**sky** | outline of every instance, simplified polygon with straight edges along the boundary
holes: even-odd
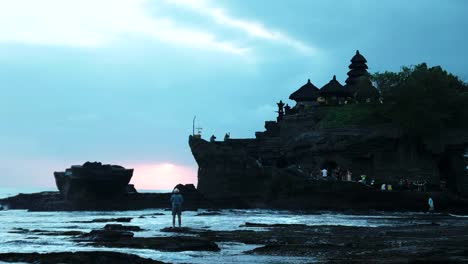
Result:
[[[192,132],[192,120],[196,115],[196,125],[203,128],[202,135],[206,140],[214,133],[220,140],[227,131],[234,138],[254,137],[255,131],[263,131],[264,121],[275,119],[276,102],[282,100],[292,104],[287,97],[309,79],[318,87],[324,86],[336,73],[338,81],[344,82],[349,61],[357,49],[367,58],[370,72],[397,71],[403,66],[425,62],[431,65],[439,65],[468,82],[468,1],[460,0],[288,0],[215,0],[0,0],[0,187],[54,187],[53,171],[61,171],[73,164],[81,164],[88,160],[122,165],[136,169],[132,181],[138,189],[170,189],[178,183],[197,183],[197,166],[188,147],[188,137]]]

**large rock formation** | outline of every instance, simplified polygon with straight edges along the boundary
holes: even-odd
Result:
[[[319,123],[329,110],[333,108],[337,109],[341,106],[315,108],[303,113],[284,116],[279,122],[269,121],[265,123],[266,132],[256,132],[256,138],[248,139],[231,139],[221,142],[208,142],[198,137],[189,136],[189,144],[195,159],[199,166],[198,173],[198,190],[208,197],[225,200],[229,197],[251,197],[259,202],[271,201],[282,195],[286,197],[296,196],[302,192],[308,193],[339,190],[343,192],[354,193],[373,191],[362,184],[355,182],[340,182],[341,175],[333,175],[334,168],[339,167],[343,170],[350,170],[355,181],[365,174],[368,181],[372,179],[378,184],[385,183],[394,185],[394,189],[403,188],[400,181],[426,183],[424,188],[428,191],[440,191],[446,188],[453,193],[468,194],[468,179],[463,155],[468,144],[468,134],[463,131],[447,131],[436,140],[416,141],[387,122],[365,126],[345,126],[337,128],[321,128]],[[315,181],[322,168],[326,168],[338,181]]]

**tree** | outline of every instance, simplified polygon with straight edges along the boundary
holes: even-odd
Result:
[[[397,73],[392,72],[376,73],[372,75],[372,79],[381,93],[387,106],[382,109],[384,116],[388,116],[396,123],[411,134],[423,136],[434,135],[439,134],[443,129],[450,128],[459,128],[467,126],[468,114],[468,92],[467,85],[457,77],[444,70],[439,66],[429,68],[423,63],[418,65],[410,67],[403,67],[401,71]]]

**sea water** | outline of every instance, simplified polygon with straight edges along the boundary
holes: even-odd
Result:
[[[141,227],[145,231],[135,232],[135,236],[143,237],[160,236],[172,236],[176,234],[159,232],[162,228],[170,226],[172,222],[171,212],[164,209],[147,209],[149,210],[121,211],[44,212],[29,212],[25,210],[6,210],[0,211],[0,253],[15,252],[59,252],[82,251],[111,251],[135,254],[144,257],[166,262],[178,263],[295,263],[314,262],[314,258],[249,255],[244,252],[263,245],[248,245],[241,243],[218,243],[221,252],[201,252],[197,251],[175,252],[163,252],[145,249],[109,248],[93,247],[86,244],[73,242],[69,236],[57,236],[17,233],[9,232],[16,228],[35,229],[50,231],[65,231],[74,230],[88,232],[94,229],[99,229],[109,223],[76,223],[83,221],[88,221],[99,218],[107,218],[130,217],[132,221],[123,225],[132,225]],[[292,224],[357,226],[366,227],[393,226],[430,223],[434,216],[429,217],[423,213],[391,213],[377,212],[365,214],[347,214],[332,212],[318,212],[310,213],[274,210],[219,210],[220,215],[202,216],[196,216],[206,210],[183,212],[182,222],[185,227],[214,230],[261,230],[265,228],[240,227],[247,222],[270,224]],[[437,222],[443,224],[452,225],[458,222],[468,220],[458,217],[439,214]],[[19,190],[9,189],[0,189],[0,198],[17,194]],[[38,191],[36,188],[21,191],[25,193]]]

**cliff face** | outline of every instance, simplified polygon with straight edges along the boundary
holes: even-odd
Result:
[[[319,174],[320,169],[325,168],[334,176],[341,179],[342,175],[333,175],[335,167],[352,171],[354,181],[359,179],[361,175],[366,175],[368,180],[374,179],[377,184],[390,183],[396,187],[401,180],[427,182],[426,187],[431,190],[438,190],[446,188],[455,193],[468,194],[468,182],[463,154],[468,143],[468,134],[463,132],[450,131],[434,140],[422,142],[412,139],[389,124],[382,124],[364,127],[347,127],[324,129],[317,127],[317,114],[287,116],[279,122],[266,122],[266,132],[256,132],[256,139],[229,139],[223,142],[210,142],[190,136],[189,143],[195,159],[199,166],[198,175],[198,190],[209,197],[257,196],[267,200],[280,193],[288,193],[286,189],[292,186],[309,186]],[[356,190],[356,186],[349,185],[347,190]]]

